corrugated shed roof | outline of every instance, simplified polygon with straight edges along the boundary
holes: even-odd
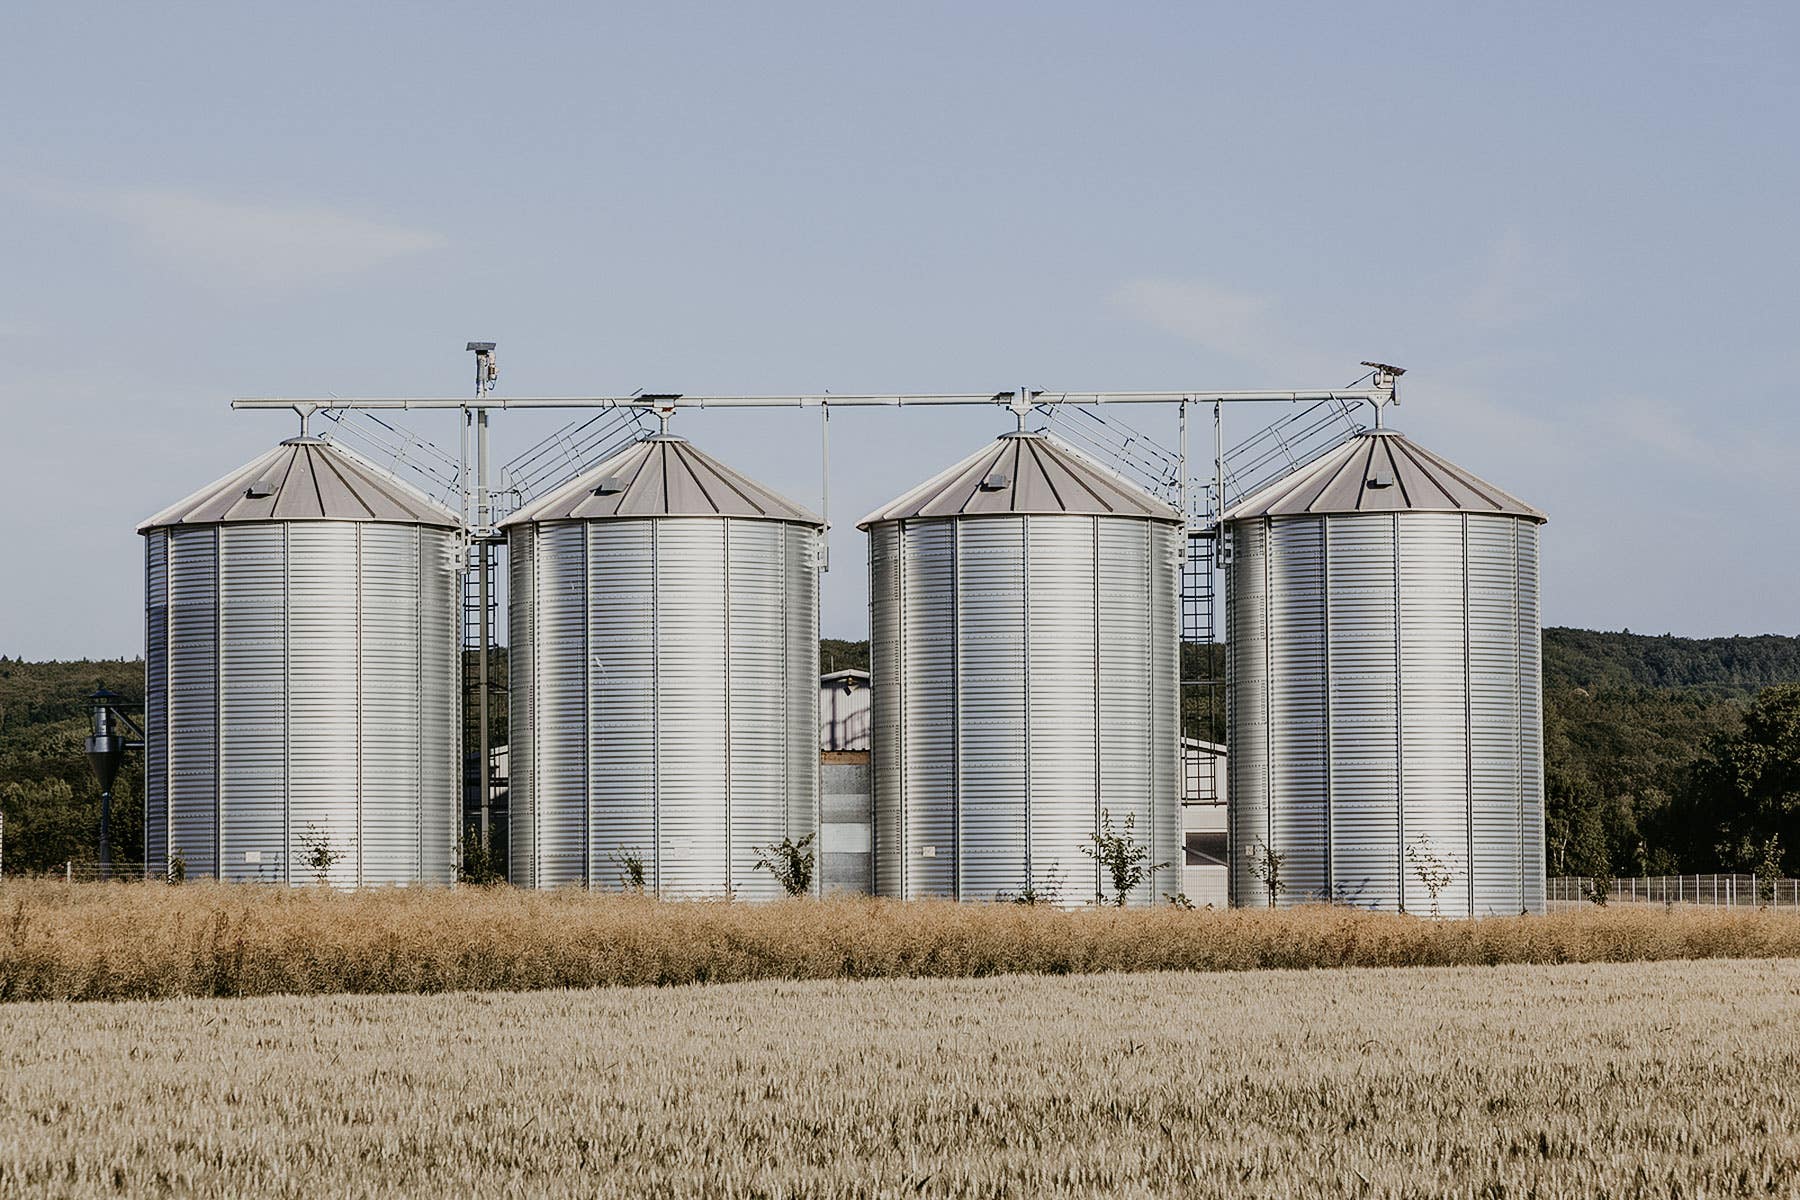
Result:
[[[1287,516],[1400,511],[1445,511],[1518,516],[1543,523],[1546,514],[1389,429],[1365,432],[1240,502],[1226,514],[1226,520]]]
[[[893,520],[974,515],[1034,514],[1085,514],[1130,516],[1179,522],[1177,509],[1041,433],[1009,433],[862,519],[859,528]]]
[[[658,434],[642,440],[508,517],[501,526],[550,521],[673,516],[713,516],[766,519],[822,526],[822,518],[731,469],[682,438]]]
[[[142,522],[139,532],[165,526],[274,521],[367,521],[456,528],[461,524],[456,513],[342,447],[317,438],[299,437],[282,442],[260,457]]]

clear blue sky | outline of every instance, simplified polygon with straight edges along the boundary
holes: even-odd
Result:
[[[291,433],[290,417],[228,412],[234,394],[454,394],[468,387],[467,339],[498,340],[506,393],[1319,387],[1348,383],[1371,356],[1411,368],[1395,426],[1550,512],[1543,569],[1546,622],[1686,634],[1800,632],[1800,409],[1788,391],[1800,368],[1793,281],[1800,266],[1800,19],[1789,5],[891,5],[320,4],[28,5],[9,13],[0,97],[0,472],[13,516],[0,596],[0,653],[33,657],[138,654],[142,645],[140,519]],[[823,593],[827,634],[864,636],[865,559],[854,519],[1007,426],[997,413],[843,413],[833,424],[834,566]],[[818,502],[816,424],[810,418],[706,413],[680,417],[679,431],[802,502]],[[497,425],[496,454],[508,459],[543,426],[513,419]],[[414,426],[450,443],[454,421],[421,415]]]

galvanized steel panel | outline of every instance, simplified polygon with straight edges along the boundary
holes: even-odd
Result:
[[[1428,913],[1435,908],[1424,877],[1438,864],[1450,874],[1434,905],[1442,916],[1542,910],[1542,796],[1535,518],[1410,511],[1254,519],[1232,523],[1235,557],[1229,571],[1232,874],[1237,903],[1268,902],[1250,868],[1252,848],[1263,835],[1284,854],[1282,905],[1322,895],[1366,907]]]
[[[283,873],[287,804],[287,718],[285,526],[274,524],[245,524],[219,528],[219,812],[220,876],[226,880],[281,881]]]
[[[1519,649],[1519,565],[1516,522],[1485,520],[1471,522],[1469,530],[1469,612],[1471,703],[1471,807],[1475,884],[1472,902],[1476,914],[1519,912],[1524,905],[1520,875],[1523,764],[1520,744],[1522,664]]]
[[[359,757],[358,730],[361,717],[358,679],[361,636],[357,592],[359,573],[356,527],[341,522],[291,525],[288,530],[290,764],[288,855],[291,877],[298,882],[319,878],[320,873],[305,863],[310,845],[322,840],[341,856],[324,875],[335,886],[352,886],[358,882],[360,865]]]
[[[1165,865],[1162,871],[1145,882],[1130,902],[1152,903],[1165,892],[1177,890],[1185,853],[1181,801],[1183,777],[1180,688],[1181,656],[1181,570],[1186,551],[1186,533],[1180,526],[1159,522],[1150,524],[1146,587],[1150,597],[1150,622],[1148,628],[1152,720],[1146,754],[1151,763],[1152,855],[1150,862]],[[1112,728],[1110,711],[1102,708],[1102,756]],[[1103,544],[1108,530],[1127,522],[1100,520]],[[1112,635],[1118,643],[1130,635],[1122,630]],[[1103,592],[1110,585],[1110,576],[1103,576]],[[1111,786],[1103,772],[1103,792]]]
[[[1269,808],[1268,835],[1273,852],[1284,856],[1280,876],[1289,896],[1317,901],[1328,895],[1327,776],[1329,761],[1326,710],[1326,619],[1323,535],[1319,524],[1284,522],[1271,525],[1267,532],[1266,586],[1268,699],[1266,708]]]
[[[1400,779],[1397,579],[1395,517],[1385,514],[1340,516],[1326,521],[1326,591],[1328,606],[1328,711],[1330,723],[1331,896],[1340,902],[1395,912],[1400,904],[1402,863],[1399,794]]]
[[[145,767],[145,812],[144,829],[145,867],[147,874],[160,874],[167,869],[169,823],[167,683],[168,679],[167,636],[169,617],[167,559],[169,532],[157,529],[146,536]]]
[[[676,518],[657,522],[658,683],[656,696],[659,856],[658,887],[665,897],[721,895],[731,884],[728,862],[731,786],[728,770],[729,726],[728,694],[721,675],[728,658],[727,616],[726,521]],[[672,686],[674,680],[689,680],[689,686]]]
[[[585,883],[588,868],[589,690],[587,548],[587,525],[563,524],[539,527],[536,548],[539,574],[536,591],[536,689],[532,736],[536,752],[533,814],[535,819],[536,885],[542,887]]]
[[[908,730],[920,739],[906,748],[908,777],[933,775],[929,809],[912,797],[906,814],[912,842],[941,843],[954,828],[959,877],[929,894],[980,900],[1021,891],[1027,883],[1029,786],[1025,551],[1025,522],[1008,518],[904,524],[909,582],[906,613],[910,632],[904,661],[910,702]],[[925,615],[949,610],[953,627]],[[921,867],[916,847],[909,856],[909,874]]]
[[[309,836],[321,836],[340,856],[327,876],[334,885],[452,881],[457,767],[456,535],[448,530],[407,525],[312,520],[298,523],[241,521],[149,531],[147,679],[156,713],[148,728],[147,763],[176,763],[171,831],[146,843],[150,867],[161,870],[165,852],[182,854],[190,873],[234,880],[311,883],[316,875],[304,862]],[[165,545],[174,547],[172,570],[161,563]],[[166,785],[152,779],[153,798]]]
[[[1517,541],[1519,694],[1520,810],[1523,911],[1541,914],[1545,909],[1545,837],[1541,643],[1541,620],[1538,584],[1539,561],[1538,550],[1539,529],[1536,524],[1518,523],[1514,531]]]
[[[819,721],[819,532],[808,525],[786,524],[782,528],[786,599],[784,664],[787,672],[785,684],[785,737],[783,776],[785,780],[788,829],[796,841],[819,830],[822,780],[817,732]],[[825,876],[820,871],[816,885],[822,889]]]
[[[1172,854],[1171,830],[1154,828],[1160,814],[1150,799],[1158,793],[1159,741],[1174,738],[1173,723],[1161,709],[1163,682],[1158,639],[1145,633],[1159,628],[1159,596],[1168,586],[1161,574],[1166,541],[1177,535],[1160,525],[1145,521],[1101,520],[1096,523],[1098,557],[1092,582],[1097,606],[1098,723],[1095,730],[1098,759],[1098,809],[1112,813],[1116,824],[1131,813],[1139,840],[1154,842],[1152,862],[1173,864],[1147,886],[1169,891],[1181,891],[1179,882],[1168,883],[1181,864]],[[1094,895],[1101,882],[1099,865],[1081,855],[1067,870],[1067,877],[1079,885],[1068,889],[1076,896]]]
[[[756,870],[757,849],[780,841],[788,827],[787,753],[788,749],[787,606],[786,582],[788,563],[781,524],[746,522],[727,525],[726,540],[729,615],[725,653],[729,709],[728,812],[729,879],[735,894],[747,899],[772,899],[784,893],[770,872]]]
[[[363,885],[404,884],[416,881],[421,857],[419,742],[422,725],[420,680],[421,634],[420,527],[370,525],[359,530],[360,623],[360,879]]]
[[[1269,636],[1267,575],[1268,523],[1254,520],[1230,527],[1231,554],[1226,572],[1228,594],[1227,617],[1229,754],[1227,758],[1229,834],[1231,850],[1231,891],[1235,905],[1267,904],[1266,886],[1256,875],[1255,865],[1270,847],[1268,757],[1269,728],[1268,657]]]
[[[587,526],[586,592],[589,606],[589,653],[587,662],[591,731],[587,747],[592,847],[589,886],[624,887],[624,859],[633,855],[643,860],[648,879],[653,880],[657,851],[656,811],[657,777],[656,647],[658,638],[654,530],[649,522],[612,522]]]
[[[508,531],[514,565],[513,637],[527,640],[529,690],[514,697],[514,759],[515,840],[533,846],[529,861],[515,857],[512,880],[528,886],[622,886],[624,856],[642,857],[648,886],[667,897],[736,895],[764,899],[783,894],[774,876],[755,869],[757,848],[813,832],[817,818],[817,596],[814,533],[809,526],[759,519],[609,517],[587,521],[513,524]]]
[[[508,684],[509,694],[508,803],[509,807],[508,870],[511,883],[526,887],[536,887],[535,792],[536,743],[533,718],[536,683],[535,621],[537,613],[535,527],[523,526],[508,532],[509,600]]]
[[[873,527],[869,532],[870,655],[872,808],[873,812],[872,888],[876,895],[899,898],[905,894],[904,815],[904,676],[902,647],[903,607],[900,594],[902,526],[895,523]]]
[[[1030,877],[1035,887],[1063,879],[1071,901],[1093,896],[1095,866],[1081,850],[1089,846],[1098,824],[1101,786],[1098,737],[1102,721],[1097,670],[1099,645],[1096,551],[1097,527],[1094,519],[1025,518],[1029,619],[1027,625],[1029,809],[1028,817]],[[1136,796],[1119,796],[1120,808],[1110,813],[1116,829],[1131,821],[1136,839],[1148,843],[1155,837],[1148,788]]]
[[[424,884],[453,885],[458,877],[459,818],[461,806],[461,717],[462,709],[459,576],[460,537],[451,531],[423,527],[419,534],[418,688],[421,701],[417,746],[418,791],[413,803],[419,821],[417,878]]]
[[[1450,880],[1435,901],[1436,911],[1443,916],[1465,916],[1469,913],[1470,855],[1469,757],[1463,516],[1420,512],[1398,520],[1401,713],[1401,790],[1403,798],[1402,895],[1407,910],[1422,914],[1434,911],[1426,881],[1441,870]]]
[[[882,895],[988,899],[1030,887],[1074,905],[1092,900],[1100,880],[1085,853],[1103,805],[1149,847],[1154,863],[1178,860],[1178,531],[1174,524],[1080,514],[884,521],[871,528],[871,604],[877,887]],[[1152,879],[1130,897],[1135,904],[1154,900],[1159,885]]]
[[[905,531],[900,588],[903,608],[902,653],[905,676],[902,689],[903,721],[904,835],[906,898],[954,897],[958,870],[958,834],[954,801],[959,763],[957,759],[955,630],[958,614],[955,585],[953,524],[927,521]]]
[[[217,531],[213,526],[172,531],[169,544],[168,723],[167,749],[171,855],[181,855],[189,872],[198,876],[217,874],[218,728],[218,662]]]

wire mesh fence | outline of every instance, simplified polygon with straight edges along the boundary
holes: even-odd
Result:
[[[1547,900],[1551,906],[1566,906],[1598,902],[1603,894],[1607,904],[1693,904],[1713,906],[1770,907],[1800,910],[1800,879],[1764,879],[1748,874],[1697,874],[1691,875],[1616,878],[1610,881],[1588,877],[1558,877],[1547,880]]]
[[[3,878],[28,878],[61,879],[71,882],[89,882],[104,879],[121,882],[167,882],[166,875],[161,872],[147,873],[142,863],[113,863],[103,872],[98,863],[91,860],[72,860],[45,870],[24,872],[8,869]]]

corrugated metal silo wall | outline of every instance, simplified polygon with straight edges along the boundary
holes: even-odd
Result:
[[[1535,523],[1511,517],[1414,512],[1265,519],[1235,524],[1229,575],[1232,884],[1237,904],[1268,904],[1268,886],[1254,866],[1263,847],[1280,857],[1280,905],[1324,898],[1375,908],[1457,916],[1543,910],[1541,721]],[[1433,902],[1426,880],[1442,869],[1448,879]]]
[[[536,661],[536,617],[537,611],[535,530],[529,525],[508,530],[509,584],[508,690],[509,699],[508,794],[509,813],[508,872],[511,883],[525,887],[536,887],[535,745],[534,728]]]
[[[168,559],[168,538],[159,531],[146,538],[145,743],[144,757],[145,789],[144,839],[146,871],[160,873],[168,864],[169,794],[168,780],[167,641],[169,622]]]
[[[240,880],[314,882],[305,860],[310,839],[323,838],[340,855],[327,876],[337,886],[453,882],[459,746],[455,535],[445,530],[373,523],[233,523],[152,530],[147,537],[146,868],[159,873],[179,854],[189,874]]]
[[[511,639],[514,658],[512,796],[516,848],[510,877],[522,886],[624,886],[624,857],[641,856],[649,886],[665,897],[734,895],[759,900],[783,894],[773,875],[756,867],[758,848],[811,834],[817,826],[817,533],[808,526],[763,520],[659,517],[519,526],[509,531],[513,568]]]
[[[1180,531],[1173,525],[1127,518],[1012,515],[908,520],[871,528],[871,634],[876,891],[889,897],[987,899],[1032,888],[1072,904],[1091,900],[1100,884],[1096,866],[1084,853],[1103,809],[1151,850],[1152,863],[1179,865],[1178,616]],[[1135,890],[1130,901],[1143,904],[1180,885],[1152,879]]]
[[[896,897],[905,895],[904,792],[900,785],[904,746],[902,645],[902,609],[898,597],[901,562],[900,525],[888,522],[869,529],[871,725],[872,821],[872,890],[878,895]]]

